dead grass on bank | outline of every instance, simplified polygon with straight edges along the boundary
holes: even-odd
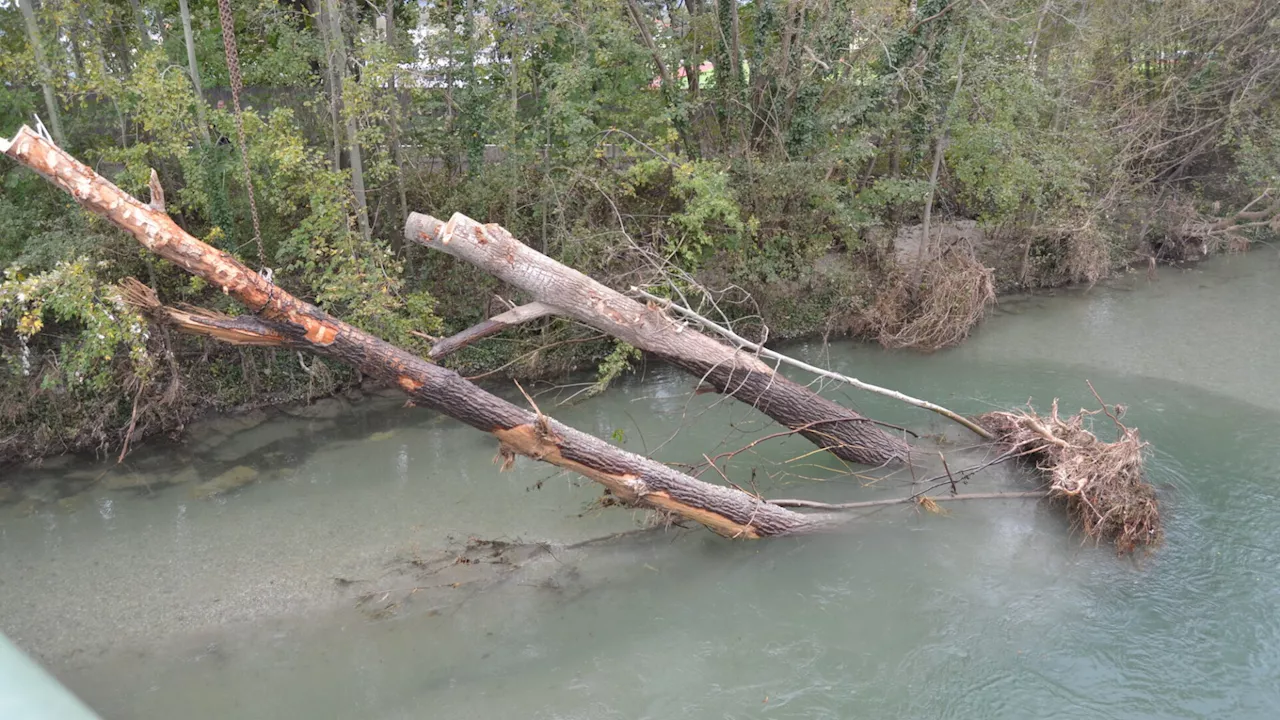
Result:
[[[1083,410],[1065,419],[1060,417],[1056,399],[1048,416],[1040,416],[1031,408],[1014,412],[990,412],[977,420],[996,435],[1000,443],[1012,452],[1023,454],[1048,478],[1050,497],[1063,500],[1072,519],[1085,534],[1096,541],[1112,541],[1120,554],[1128,554],[1140,548],[1157,546],[1163,538],[1159,508],[1154,487],[1144,479],[1143,469],[1145,444],[1136,429],[1126,427],[1103,402],[1101,410]],[[1117,438],[1112,442],[1102,441],[1086,426],[1094,416],[1105,413],[1116,426]]]
[[[926,261],[918,272],[918,282],[913,283],[912,272],[907,270],[893,280],[869,311],[867,319],[875,337],[885,348],[909,348],[930,352],[960,344],[983,317],[987,308],[995,299],[993,272],[979,261],[971,246],[953,245]]]

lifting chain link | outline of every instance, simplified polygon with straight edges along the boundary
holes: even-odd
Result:
[[[270,271],[267,267],[252,179],[240,102],[240,93],[242,89],[242,77],[238,59],[238,53],[234,30],[234,19],[229,0],[218,0],[218,7],[227,66],[229,72],[234,116],[248,197],[256,246],[261,270],[270,279]]]

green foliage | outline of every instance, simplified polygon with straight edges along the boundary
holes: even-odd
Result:
[[[639,361],[642,356],[638,349],[620,340],[615,340],[613,344],[613,350],[598,364],[596,381],[583,392],[575,398],[580,400],[592,397],[604,391],[621,375],[632,370],[633,363]]]
[[[1086,196],[1092,177],[1083,155],[1091,150],[1090,143],[1105,143],[1104,139],[1089,135],[1087,127],[1073,127],[1064,131],[1053,126],[1057,101],[1027,65],[998,62],[999,55],[980,55],[967,63],[965,80],[971,87],[952,110],[950,138],[945,157],[956,179],[956,195],[983,219],[998,222],[1081,207],[1089,201]]]
[[[90,262],[84,258],[71,262],[60,262],[52,270],[28,276],[16,265],[6,268],[0,288],[0,328],[13,331],[18,341],[16,350],[4,349],[3,357],[9,371],[24,376],[43,372],[42,388],[61,387],[73,393],[92,394],[111,390],[116,376],[112,365],[118,354],[124,355],[138,380],[145,381],[151,370],[152,359],[147,350],[147,321],[120,301],[113,288],[105,287],[95,276]],[[74,334],[75,340],[57,345],[58,362],[44,370],[32,347],[35,336],[49,326]]]
[[[678,259],[683,266],[695,268],[712,253],[719,251],[735,251],[750,232],[748,224],[742,220],[739,205],[730,186],[730,176],[724,165],[709,161],[689,161],[673,167],[661,159],[655,158],[632,165],[624,184],[630,191],[659,182],[668,183],[671,196],[680,201],[680,208],[669,215],[668,222],[670,236],[663,249],[665,255]]]

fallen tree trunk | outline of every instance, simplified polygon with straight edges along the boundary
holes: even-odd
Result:
[[[463,259],[559,311],[696,375],[716,389],[754,407],[844,460],[876,466],[908,459],[908,443],[853,412],[782,376],[755,356],[733,348],[682,324],[673,322],[658,307],[648,307],[520,243],[506,229],[494,224],[484,225],[457,213],[447,223],[423,214],[411,213],[405,226],[405,238]]]
[[[229,254],[205,244],[179,227],[168,215],[133,198],[24,125],[12,141],[0,140],[0,150],[68,192],[83,206],[133,235],[144,247],[218,287],[250,309],[258,317],[239,319],[208,313],[161,308],[165,317],[182,329],[241,344],[272,345],[303,349],[345,362],[364,373],[393,383],[419,404],[497,436],[505,470],[519,454],[573,471],[603,485],[621,502],[667,512],[697,522],[722,535],[741,539],[811,532],[840,521],[833,515],[808,515],[781,508],[742,491],[706,483],[503,400],[483,390],[454,373],[347,324],[294,297]],[[153,295],[145,303],[155,310],[160,305]]]

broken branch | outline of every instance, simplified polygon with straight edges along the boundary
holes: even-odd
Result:
[[[558,313],[554,307],[538,302],[535,302],[516,307],[481,322],[434,344],[430,350],[429,357],[434,360],[438,360],[479,340],[501,332],[513,326]]]

